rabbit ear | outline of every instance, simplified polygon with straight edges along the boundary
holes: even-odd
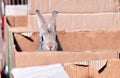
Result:
[[[48,29],[51,31],[55,32],[55,25],[56,17],[58,13],[57,11],[53,11],[52,14],[52,15],[49,20],[48,23]]]
[[[46,22],[45,21],[42,15],[41,15],[39,10],[37,10],[35,11],[38,24],[38,26],[39,32],[43,33],[46,32],[47,28]]]

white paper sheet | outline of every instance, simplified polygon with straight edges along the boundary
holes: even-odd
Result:
[[[55,64],[53,65],[38,66],[33,67],[21,68],[16,68],[12,70],[12,75],[13,73],[14,78],[69,78],[69,77],[65,71],[61,64]]]

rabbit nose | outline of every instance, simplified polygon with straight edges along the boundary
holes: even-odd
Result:
[[[50,50],[54,47],[51,45],[48,46]]]

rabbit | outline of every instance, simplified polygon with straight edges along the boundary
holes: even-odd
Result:
[[[56,22],[56,17],[58,13],[57,11],[53,11],[52,14],[52,15],[49,20],[47,24],[43,17],[40,13],[40,12],[41,11],[37,10],[35,12],[37,20],[39,32],[39,40],[40,38],[38,45],[38,51],[57,51],[58,49],[57,35],[56,31],[55,20]]]

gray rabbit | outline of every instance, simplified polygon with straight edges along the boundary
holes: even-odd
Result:
[[[55,23],[56,19],[56,17],[58,13],[57,11],[53,11],[52,14],[52,15],[49,20],[47,24],[45,20],[38,9],[37,11],[36,9],[36,11],[35,11],[38,24],[39,34],[39,38],[40,36],[39,40],[40,38],[38,46],[38,51],[57,51],[58,49],[58,44],[56,36],[57,36]]]

